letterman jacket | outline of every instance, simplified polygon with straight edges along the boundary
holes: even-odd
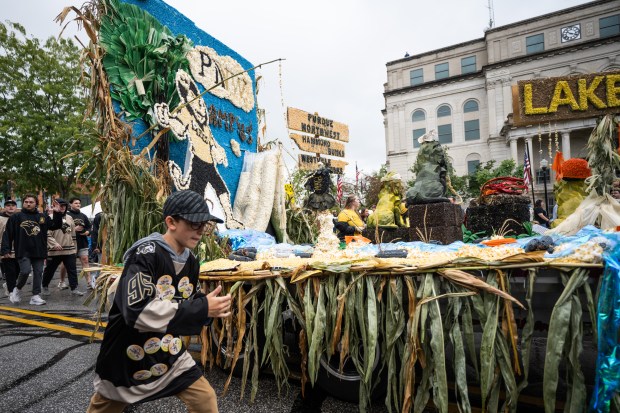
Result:
[[[48,247],[48,256],[56,256],[76,254],[77,253],[73,235],[75,231],[75,225],[72,217],[68,215],[65,215],[62,220],[62,228],[52,231],[48,231],[47,245]],[[57,250],[53,249],[58,245],[62,246],[63,250]]]
[[[179,336],[198,335],[209,319],[207,298],[200,290],[198,278],[200,265],[191,252],[184,265],[174,262],[169,252],[150,236],[137,242],[127,254],[125,264],[116,293],[96,365],[94,384],[96,392],[107,398],[128,403],[158,399],[176,394],[184,390],[201,377],[202,373],[183,344]]]

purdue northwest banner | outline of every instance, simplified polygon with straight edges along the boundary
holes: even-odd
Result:
[[[188,18],[161,0],[107,0],[108,12],[101,21],[100,40],[105,52],[104,67],[110,81],[115,107],[125,120],[132,123],[134,137],[140,137],[148,128],[152,130],[134,142],[132,149],[138,152],[149,145],[157,133],[164,128],[170,128],[170,132],[163,138],[168,142],[169,170],[176,189],[193,189],[214,202],[214,211],[225,219],[229,229],[240,226],[232,217],[232,208],[245,152],[256,152],[257,121],[255,97],[255,80],[253,71],[242,73],[254,65],[207,33],[201,30]]]

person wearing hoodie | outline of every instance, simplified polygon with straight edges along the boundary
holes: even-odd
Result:
[[[89,245],[88,238],[90,237],[91,223],[89,219],[85,214],[81,212],[81,202],[79,198],[74,197],[69,200],[70,207],[68,213],[73,219],[75,223],[75,228],[74,239],[76,240],[77,252],[77,257],[79,257],[83,269],[89,268],[88,254],[89,252]],[[93,289],[92,279],[90,273],[86,272],[85,276],[87,283],[88,289]]]
[[[199,262],[190,250],[196,247],[205,233],[222,220],[211,215],[203,197],[190,189],[170,194],[163,207],[163,217],[167,229],[164,234],[154,233],[136,242],[123,256],[124,266],[113,301],[96,364],[94,383],[95,392],[88,408],[87,413],[121,412],[130,404],[162,398],[175,395],[185,403],[189,412],[218,412],[216,394],[183,344],[180,336],[197,335],[213,317],[228,317],[230,313],[231,295],[220,296],[221,285],[206,295],[201,291],[199,279]]]
[[[62,219],[63,223],[61,228],[48,232],[47,247],[48,245],[48,257],[43,274],[42,287],[42,295],[49,296],[49,285],[59,265],[63,263],[68,275],[70,289],[72,295],[81,296],[85,294],[77,289],[78,281],[76,266],[76,246],[73,237],[75,230],[75,224],[71,215],[64,213]],[[68,207],[68,203],[63,199],[59,198],[55,200],[61,205]]]
[[[9,298],[12,303],[17,303],[21,301],[21,290],[27,281],[32,268],[33,275],[31,305],[42,305],[47,303],[40,296],[44,261],[47,256],[47,231],[62,228],[62,216],[66,210],[66,206],[62,206],[55,201],[53,203],[53,215],[39,212],[37,208],[37,199],[35,195],[27,194],[22,199],[22,210],[18,213],[14,214],[8,219],[0,248],[0,255],[5,259],[10,257],[11,251],[14,251],[15,257],[18,261],[20,271],[16,286],[10,294]]]
[[[19,266],[14,254],[14,251],[10,251],[8,258],[2,258],[0,255],[0,269],[5,279],[3,286],[5,295],[8,296],[12,292],[16,285],[17,279],[19,272]],[[17,205],[15,201],[11,199],[7,199],[4,204],[4,212],[0,216],[0,249],[1,247],[1,240],[6,227],[6,224],[11,215],[15,213],[17,209]]]

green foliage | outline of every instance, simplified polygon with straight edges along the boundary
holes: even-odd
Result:
[[[467,229],[464,224],[462,224],[463,240],[464,243],[473,243],[481,237],[485,236],[485,232],[483,231],[477,232],[475,233]]]
[[[154,104],[164,102],[175,108],[179,102],[175,79],[178,69],[188,70],[189,65],[185,56],[193,44],[183,35],[174,36],[170,30],[147,12],[137,6],[118,2],[118,0],[107,0],[108,12],[102,20],[100,35],[100,43],[106,52],[103,63],[112,88],[111,93],[112,98],[120,102],[128,120],[145,119],[152,125],[156,124],[152,110]]]
[[[227,257],[232,252],[230,247],[228,244],[228,237],[219,238],[214,234],[209,235],[204,235],[194,252],[200,263],[209,262],[218,259]]]
[[[362,204],[368,207],[376,206],[379,200],[378,196],[382,185],[381,180],[388,172],[386,164],[382,164],[379,170],[373,172],[369,175],[363,178],[364,182],[365,192],[361,194],[361,198]]]
[[[315,222],[315,214],[310,210],[303,208],[303,204],[309,195],[309,193],[304,186],[311,172],[297,169],[291,174],[289,182],[293,186],[294,202],[288,201],[286,206],[287,224],[287,233],[292,243],[297,244],[313,244],[318,234],[318,229]]]
[[[10,179],[14,181],[16,194],[42,189],[65,196],[81,191],[76,188],[78,174],[87,157],[84,152],[96,145],[96,137],[92,120],[83,118],[87,105],[86,93],[81,84],[80,53],[71,40],[51,37],[44,42],[27,36],[25,28],[16,23],[0,24],[0,183]],[[87,167],[83,176],[94,178]],[[90,185],[90,181],[81,178],[80,184]]]
[[[525,238],[537,235],[537,234],[533,232],[533,226],[531,222],[527,221],[528,222],[524,222],[521,224],[525,230],[525,233],[520,234],[517,236],[518,240],[520,238]]]

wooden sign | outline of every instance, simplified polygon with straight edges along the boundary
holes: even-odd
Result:
[[[317,135],[344,142],[348,142],[349,138],[349,130],[347,125],[332,120],[318,115],[319,114],[312,114],[295,108],[287,107],[288,128],[290,129],[306,133],[313,135]]]
[[[300,169],[305,170],[315,170],[319,168],[318,163],[321,162],[326,166],[331,168],[332,172],[338,174],[344,174],[344,169],[348,163],[341,160],[337,160],[321,157],[316,157],[315,155],[299,154],[298,157],[298,165]]]
[[[316,154],[318,153],[331,156],[345,158],[345,144],[318,137],[306,135],[290,134],[291,139],[295,142],[300,150]]]
[[[616,113],[620,111],[620,71],[601,73],[519,81],[512,91],[513,99],[513,121],[515,126],[521,126],[573,119],[590,118],[610,113]]]

